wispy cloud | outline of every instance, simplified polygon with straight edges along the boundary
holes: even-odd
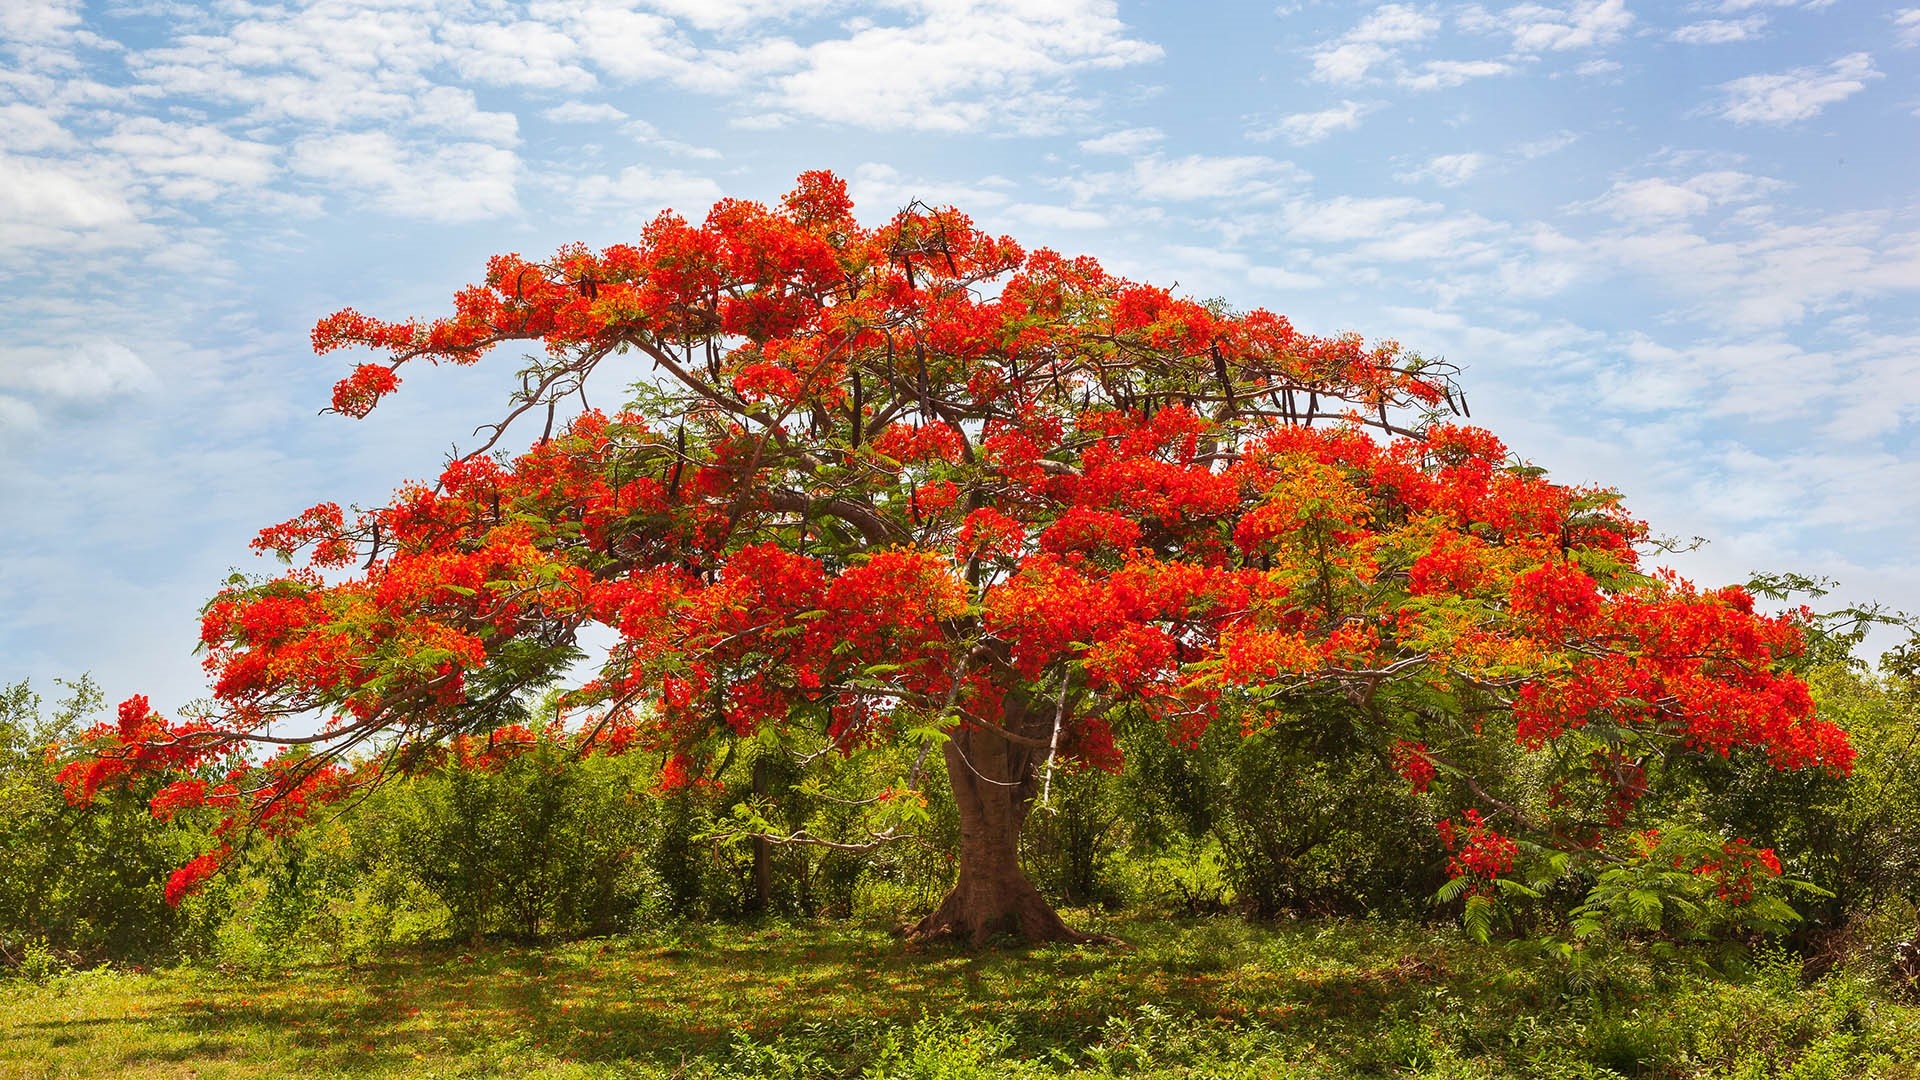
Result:
[[[1262,156],[1219,156],[1195,154],[1170,159],[1157,154],[1136,161],[1127,183],[1135,196],[1152,201],[1184,201],[1221,199],[1225,198],[1259,200],[1296,185],[1305,175],[1291,163]]]
[[[1778,9],[1797,8],[1805,10],[1821,10],[1832,6],[1837,0],[1720,0],[1713,10],[1723,14],[1733,14],[1760,9]]]
[[[1764,14],[1737,19],[1718,19],[1706,20],[1677,27],[1668,34],[1669,40],[1683,44],[1721,44],[1751,40],[1759,37],[1770,21]]]
[[[1754,201],[1786,186],[1778,181],[1729,170],[1702,173],[1682,180],[1651,178],[1617,182],[1602,196],[1579,207],[1605,212],[1621,220],[1640,223],[1657,223],[1696,216],[1718,207]]]
[[[551,174],[541,178],[544,184],[563,193],[569,202],[580,208],[627,218],[644,218],[669,207],[692,217],[724,194],[722,187],[709,177],[678,170],[661,170],[634,164],[611,174]]]
[[[618,107],[605,103],[590,103],[570,101],[560,105],[547,108],[540,113],[542,117],[555,123],[584,124],[609,124],[618,123],[627,119],[629,115]]]
[[[1835,214],[1808,221],[1783,222],[1768,216],[1751,216],[1713,228],[1688,221],[1695,203],[1676,207],[1664,218],[1648,214],[1631,220],[1624,230],[1582,238],[1582,257],[1665,289],[1674,315],[1733,329],[1752,331],[1796,325],[1818,315],[1833,315],[1876,297],[1920,292],[1920,232],[1888,228],[1888,218],[1877,214]]]
[[[158,198],[168,201],[203,201],[234,196],[266,187],[278,174],[280,149],[272,144],[232,136],[212,125],[176,123],[149,117],[129,117],[119,120],[112,131],[97,140],[94,146],[128,165]]]
[[[1251,132],[1250,137],[1260,141],[1282,136],[1297,145],[1306,145],[1320,141],[1337,132],[1356,129],[1365,116],[1379,108],[1378,104],[1345,100],[1338,105],[1319,111],[1288,115],[1269,127]]]
[[[798,49],[796,70],[773,78],[766,96],[769,107],[808,118],[876,129],[902,128],[954,132],[982,130],[1004,125],[1029,130],[1053,130],[1087,108],[1070,90],[1068,81],[1077,72],[1128,67],[1160,59],[1160,47],[1129,35],[1111,0],[1069,0],[1047,5],[1006,5],[964,0],[925,8],[922,20],[909,25],[857,25],[846,37],[818,42]]]
[[[1427,91],[1457,87],[1472,80],[1511,73],[1515,67],[1505,61],[1491,60],[1431,60],[1423,63],[1417,71],[1405,71],[1396,79],[1400,85],[1412,90]]]
[[[0,257],[12,252],[43,250],[87,251],[136,243],[151,234],[141,231],[134,175],[125,165],[113,162],[76,162],[12,156],[0,151]]]
[[[335,190],[354,193],[376,209],[388,213],[450,223],[501,217],[518,211],[517,186],[522,164],[513,152],[483,143],[460,142],[419,149],[411,148],[384,131],[368,131],[319,136],[295,142],[289,154],[289,167],[297,174]]]
[[[1377,8],[1348,31],[1311,51],[1314,78],[1336,84],[1354,84],[1366,81],[1372,69],[1396,55],[1397,47],[1422,40],[1434,34],[1442,24],[1438,17],[1409,5],[1387,4]]]
[[[1920,8],[1911,8],[1894,13],[1891,17],[1893,22],[1897,41],[1903,46],[1909,47],[1920,46]]]
[[[1733,80],[1719,86],[1724,100],[1717,114],[1740,125],[1756,123],[1784,125],[1812,119],[1829,107],[1865,90],[1868,81],[1882,77],[1869,54],[1862,52],[1845,55],[1824,67],[1803,67],[1777,74],[1757,74]]]
[[[1495,14],[1475,6],[1464,10],[1459,18],[1462,26],[1480,32],[1501,33],[1510,37],[1513,49],[1520,53],[1554,52],[1607,46],[1619,41],[1633,24],[1634,18],[1623,0],[1577,0],[1561,7],[1531,2],[1520,4]]]
[[[1398,174],[1399,179],[1409,182],[1428,181],[1443,187],[1454,187],[1465,183],[1481,171],[1490,160],[1488,156],[1478,151],[1434,156],[1417,168]]]
[[[1136,155],[1163,141],[1166,136],[1158,128],[1141,127],[1115,131],[1079,142],[1078,147],[1087,153],[1100,154]]]
[[[96,341],[69,348],[44,347],[0,349],[0,388],[34,397],[51,407],[92,405],[116,398],[147,393],[157,389],[160,384],[152,368],[128,347],[113,341]],[[30,407],[16,396],[17,407]]]

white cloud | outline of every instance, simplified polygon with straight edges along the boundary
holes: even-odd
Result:
[[[118,122],[111,133],[98,139],[95,145],[129,165],[137,173],[149,179],[157,195],[164,200],[204,201],[235,197],[237,193],[266,186],[278,173],[276,146],[235,138],[209,125],[175,123],[147,117],[127,117]]]
[[[885,220],[899,209],[917,201],[934,206],[954,206],[975,214],[982,208],[1002,208],[1011,201],[1008,191],[1019,186],[999,176],[990,176],[971,183],[906,176],[893,166],[880,163],[868,162],[857,166],[848,181],[856,212],[870,220]]]
[[[1338,43],[1323,48],[1313,54],[1315,77],[1323,81],[1340,85],[1356,84],[1364,81],[1373,67],[1393,56],[1390,50],[1372,43]]]
[[[1678,27],[1669,34],[1669,39],[1682,44],[1720,44],[1750,40],[1758,37],[1770,21],[1763,14],[1734,20],[1707,20]]]
[[[1728,204],[1750,202],[1787,186],[1778,181],[1729,170],[1705,172],[1681,181],[1655,178],[1616,182],[1603,196],[1579,207],[1603,211],[1621,220],[1644,223],[1656,223],[1695,216]]]
[[[1831,6],[1836,0],[1721,0],[1716,9],[1721,14],[1731,14],[1763,8],[1791,8],[1796,7],[1806,10],[1819,10]]]
[[[60,124],[51,110],[22,102],[0,105],[0,148],[17,153],[26,153],[55,149],[65,149],[76,145],[75,137]]]
[[[1552,135],[1521,143],[1514,148],[1514,153],[1524,160],[1530,160],[1556,153],[1578,141],[1579,136],[1571,132],[1562,131]]]
[[[1440,209],[1434,204],[1408,197],[1365,198],[1339,195],[1328,200],[1296,202],[1287,208],[1284,217],[1287,230],[1292,239],[1311,242],[1348,242],[1374,239],[1384,235],[1408,217]]]
[[[247,122],[341,129],[370,124],[385,126],[419,125],[455,135],[511,143],[518,124],[513,114],[481,110],[471,88],[436,83],[428,74],[446,58],[458,66],[460,54],[434,39],[432,22],[403,13],[318,7],[272,19],[273,9],[256,9],[262,18],[238,22],[223,36],[184,36],[169,46],[130,54],[127,64],[149,89],[179,100],[202,100],[240,107]]]
[[[1712,230],[1688,225],[1680,215],[1698,206],[1676,200],[1671,216],[1637,218],[1624,230],[1578,239],[1582,257],[1597,269],[1607,267],[1666,292],[1672,313],[1738,331],[1754,332],[1801,323],[1813,315],[1843,310],[1875,297],[1920,292],[1920,232],[1892,230],[1886,214],[1837,214],[1798,223],[1781,223],[1764,214],[1742,214]]]
[[[611,104],[570,102],[544,109],[541,114],[543,118],[556,123],[601,124],[612,124],[627,120],[628,114]]]
[[[1920,46],[1920,8],[1912,8],[1897,12],[1892,17],[1898,42],[1907,47]]]
[[[840,5],[841,0],[646,0],[644,5],[662,13],[684,21],[701,30],[732,32],[751,27],[760,27],[776,21],[821,13]]]
[[[1283,290],[1304,290],[1322,287],[1324,283],[1321,278],[1311,273],[1272,266],[1256,265],[1246,268],[1247,279],[1255,285],[1265,288]]]
[[[697,218],[701,210],[725,194],[719,184],[709,178],[674,170],[658,171],[639,164],[625,168],[615,175],[559,176],[550,178],[550,182],[576,203],[590,209],[619,212],[634,217],[643,217],[670,208],[690,218]]]
[[[1407,5],[1387,4],[1377,8],[1347,32],[1311,51],[1315,78],[1335,84],[1352,84],[1365,81],[1373,68],[1397,56],[1397,47],[1423,40],[1438,30],[1441,24],[1437,17]]]
[[[31,232],[45,234],[76,230],[99,230],[134,222],[137,215],[126,186],[129,179],[123,170],[95,169],[59,161],[11,156],[0,153],[0,225],[8,240],[0,241],[0,248],[12,246]]]
[[[1760,123],[1783,125],[1803,121],[1819,115],[1828,106],[1842,101],[1865,89],[1867,81],[1881,76],[1868,53],[1860,52],[1841,57],[1824,68],[1802,67],[1783,73],[1746,76],[1720,85],[1725,101],[1718,114],[1739,124]]]
[[[70,351],[41,348],[0,350],[0,370],[7,385],[25,390],[51,402],[85,405],[120,397],[153,391],[160,384],[151,368],[131,350],[115,342],[95,342]]]
[[[1144,127],[1120,130],[1078,142],[1079,148],[1085,152],[1097,154],[1115,154],[1129,156],[1140,153],[1164,139],[1164,135],[1158,128]]]
[[[0,393],[0,435],[19,435],[37,431],[41,425],[37,411],[29,402]]]
[[[706,51],[694,45],[671,18],[657,13],[636,10],[620,0],[536,0],[529,9],[531,16],[565,28],[586,59],[617,81],[632,82],[662,80],[699,92],[720,93],[736,91],[767,71],[789,68],[799,60],[799,48],[791,42],[779,41],[732,51]]]
[[[1091,112],[1074,85],[1080,74],[1141,64],[1160,58],[1160,47],[1135,37],[1118,17],[1115,0],[904,0],[890,7],[901,17],[883,24],[864,17],[822,27],[816,18],[836,2],[780,3],[760,0],[531,0],[520,15],[497,3],[453,10],[416,0],[332,0],[287,7],[236,3],[218,8],[206,33],[182,33],[159,48],[130,51],[127,65],[146,87],[177,99],[196,99],[241,108],[249,122],[351,131],[411,125],[436,128],[456,137],[511,145],[517,136],[513,115],[480,109],[475,87],[582,93],[608,82],[665,82],[700,93],[743,95],[756,99],[763,127],[803,118],[868,128],[962,131],[1001,127],[1048,131]],[[77,18],[69,5],[59,9],[7,7],[21,31],[46,37]]]
[[[519,209],[515,190],[521,163],[512,151],[478,142],[453,143],[413,149],[382,130],[311,137],[294,142],[289,154],[289,167],[298,174],[337,189],[358,193],[377,209],[400,216],[443,222],[463,222],[508,215]]]
[[[0,41],[28,44],[66,41],[74,34],[81,21],[81,0],[10,0],[6,5],[0,5]]]
[[[1112,222],[1107,215],[1094,211],[1056,205],[1021,203],[1007,207],[1004,213],[1015,220],[1036,227],[1056,229],[1097,229],[1109,227]]]
[[[545,90],[581,91],[593,87],[598,80],[578,62],[582,51],[575,38],[541,22],[488,23],[448,20],[438,39],[453,52],[453,67],[463,78],[497,86],[514,86]]]
[[[1176,279],[1206,288],[1238,288],[1240,279],[1263,290],[1303,291],[1322,287],[1323,281],[1311,272],[1256,262],[1247,253],[1215,246],[1175,244],[1165,248],[1166,270]]]
[[[1197,154],[1171,159],[1155,155],[1135,162],[1129,185],[1136,196],[1152,201],[1181,201],[1232,198],[1253,200],[1271,196],[1301,179],[1303,174],[1291,163],[1260,156],[1210,156]]]
[[[1575,0],[1570,5],[1556,7],[1537,3],[1522,3],[1496,15],[1475,7],[1461,13],[1460,22],[1469,30],[1509,34],[1516,52],[1533,53],[1590,48],[1608,45],[1620,40],[1635,19],[1622,0]]]
[[[1399,84],[1412,90],[1427,91],[1456,87],[1474,79],[1510,73],[1515,69],[1504,61],[1486,60],[1430,60],[1422,64],[1418,73],[1405,72],[1398,79]]]
[[[1429,181],[1443,187],[1453,187],[1464,183],[1480,172],[1490,160],[1486,154],[1475,152],[1433,156],[1420,167],[1398,175],[1399,179],[1408,182]]]
[[[1366,115],[1378,109],[1378,105],[1345,100],[1337,106],[1315,112],[1295,114],[1284,117],[1271,127],[1251,133],[1251,137],[1258,140],[1270,139],[1277,136],[1284,136],[1296,145],[1305,145],[1320,141],[1337,132],[1357,128]]]
[[[678,156],[698,159],[715,160],[722,156],[718,150],[663,137],[657,129],[643,120],[634,119],[620,126],[620,132],[640,144],[652,146]]]
[[[1065,119],[1085,113],[1087,105],[1072,95],[1069,77],[1081,71],[1120,68],[1157,60],[1163,54],[1156,45],[1130,37],[1111,0],[1038,0],[1012,5],[973,0],[955,0],[922,8],[920,21],[904,26],[862,25],[847,37],[817,42],[802,49],[797,71],[772,78],[767,97],[770,106],[801,116],[866,128],[962,132],[1005,126],[1034,131],[1056,130]]]
[[[1387,4],[1378,8],[1343,36],[1345,41],[1399,44],[1422,40],[1437,31],[1441,24],[1437,17],[1407,5]]]

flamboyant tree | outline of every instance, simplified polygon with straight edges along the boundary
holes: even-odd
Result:
[[[1018,863],[1020,828],[1056,764],[1120,768],[1112,727],[1129,710],[1186,743],[1221,717],[1251,730],[1306,695],[1338,698],[1417,790],[1443,777],[1461,816],[1442,822],[1456,872],[1480,887],[1511,868],[1518,833],[1584,852],[1614,851],[1654,768],[1677,755],[1764,751],[1779,768],[1847,768],[1850,750],[1783,663],[1800,647],[1795,621],[1759,614],[1741,590],[1704,591],[1637,566],[1644,531],[1607,492],[1552,485],[1485,431],[1443,423],[1457,402],[1448,371],[1386,343],[1310,336],[1265,310],[1240,313],[1111,276],[1097,264],[982,233],[959,211],[913,205],[876,229],[859,225],[839,179],[810,172],[778,207],[724,200],[699,225],[665,213],[632,245],[566,248],[544,262],[500,255],[441,319],[389,322],[345,309],[318,322],[314,347],[376,351],[336,387],[333,410],[360,418],[425,363],[475,364],[502,343],[535,342],[505,416],[482,446],[377,508],[347,514],[327,503],[263,532],[255,546],[308,564],[222,590],[205,608],[203,638],[218,711],[171,725],[134,701],[68,779],[81,793],[143,764],[201,767],[159,802],[224,806],[237,827],[295,821],[313,793],[338,787],[343,755],[378,747],[374,767],[404,768],[453,736],[494,730],[578,659],[577,636],[592,623],[618,632],[595,677],[567,701],[589,744],[661,753],[666,787],[699,771],[702,747],[769,728],[804,729],[848,749],[935,730],[962,826],[957,884],[915,933],[1073,938]],[[1494,739],[1536,755],[1561,786],[1544,816],[1500,800],[1470,772],[1471,745]],[[246,742],[290,745],[262,766],[206,764]],[[517,457],[492,450],[520,417],[542,429]],[[638,380],[623,410],[587,408],[589,392]],[[297,714],[324,718],[317,734],[276,738],[269,725]],[[218,865],[222,850],[182,872],[182,889]]]

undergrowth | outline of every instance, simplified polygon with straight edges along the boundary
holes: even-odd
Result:
[[[354,1077],[803,1078],[1244,1077],[1920,1077],[1920,1010],[1886,997],[1864,976],[1843,971],[1804,985],[1796,960],[1766,953],[1734,969],[1617,945],[1574,950],[1469,942],[1457,930],[1365,921],[1306,921],[1261,925],[1228,918],[1177,920],[1084,912],[1077,921],[1125,944],[988,951],[910,950],[885,927],[839,923],[704,924],[541,949],[501,946],[400,950],[360,964],[310,963],[272,971],[189,966],[149,973],[102,969],[0,983],[0,1077]]]

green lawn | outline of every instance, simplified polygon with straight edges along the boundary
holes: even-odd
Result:
[[[989,952],[909,951],[886,931],[839,924],[708,927],[544,948],[421,949],[358,965],[309,965],[254,978],[191,967],[154,973],[90,972],[38,984],[0,982],[0,1077],[821,1077],[1181,1076],[1920,1076],[1920,1009],[1891,1002],[1860,979],[1834,978],[1802,987],[1791,964],[1762,962],[1742,980],[1658,967],[1630,953],[1569,961],[1467,942],[1450,930],[1345,921],[1253,927],[1234,920],[1174,921],[1078,914],[1078,924],[1108,931],[1128,944]]]

